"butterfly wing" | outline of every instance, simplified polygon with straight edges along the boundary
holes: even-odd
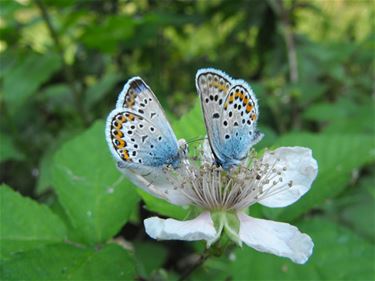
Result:
[[[221,130],[220,123],[220,116],[225,100],[230,88],[232,87],[232,79],[222,71],[211,68],[201,69],[196,73],[196,87],[200,96],[202,109],[209,142],[213,153],[215,157],[219,162],[222,158],[222,153],[220,139]]]
[[[220,115],[221,129],[220,139],[221,143],[221,148],[223,152],[224,162],[229,167],[237,164],[246,157],[248,152],[251,147],[261,140],[264,135],[256,129],[256,125],[259,115],[258,103],[253,92],[247,83],[242,80],[235,80],[226,98]]]
[[[110,114],[107,119],[106,136],[108,144],[112,153],[117,160],[122,163],[122,167],[130,168],[151,167],[161,167],[165,165],[177,165],[179,160],[179,150],[177,140],[165,115],[157,99],[151,90],[141,78],[136,77],[129,80],[120,94],[116,107]]]
[[[242,80],[234,80],[221,71],[213,69],[204,69],[197,72],[196,83],[198,92],[200,96],[208,137],[213,153],[218,163],[225,169],[238,164],[241,160],[245,158],[251,146],[260,140],[263,135],[256,130],[256,123],[259,113],[257,101],[253,92],[247,83]]]

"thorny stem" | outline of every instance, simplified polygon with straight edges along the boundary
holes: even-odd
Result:
[[[187,279],[194,271],[204,264],[206,260],[211,256],[210,252],[208,248],[206,248],[203,253],[199,256],[198,260],[182,274],[178,280],[179,281],[183,281]]]
[[[63,65],[63,69],[64,75],[69,87],[72,91],[75,102],[76,109],[80,113],[79,115],[84,125],[87,125],[88,123],[87,115],[84,112],[84,108],[82,102],[82,92],[77,88],[72,67],[66,62],[64,55],[64,51],[62,46],[58,35],[52,23],[46,7],[43,0],[34,0],[35,4],[39,8],[40,12],[55,45],[55,47],[59,55]]]

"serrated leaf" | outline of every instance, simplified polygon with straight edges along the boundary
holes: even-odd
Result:
[[[359,237],[348,229],[333,223],[325,219],[316,218],[305,222],[298,227],[312,237],[315,246],[312,255],[307,263],[303,265],[297,265],[286,259],[258,252],[248,247],[244,247],[235,251],[235,257],[229,265],[228,274],[233,278],[230,280],[340,280],[371,280],[375,274],[375,270],[373,266],[374,254],[374,246]]]
[[[71,245],[63,244],[59,244],[49,246],[17,255],[13,259],[3,263],[0,266],[1,277],[7,280],[104,280],[134,280],[135,274],[135,267],[133,259],[124,249],[117,245],[113,244],[106,245],[99,250],[87,248],[82,248]]]
[[[63,241],[66,237],[66,230],[63,223],[49,208],[21,195],[5,185],[0,185],[0,198],[1,202],[0,209],[0,259],[4,259],[11,258],[15,253],[24,251],[50,244]]]
[[[82,236],[82,242],[91,244],[105,241],[118,232],[127,221],[133,209],[137,205],[139,198],[132,186],[128,183],[117,169],[115,162],[112,158],[105,140],[104,129],[104,122],[100,121],[95,123],[93,126],[72,140],[64,144],[56,153],[54,157],[53,174],[53,178],[54,188],[58,195],[59,200],[69,218],[72,225]]]
[[[346,193],[342,196],[334,201],[331,206],[334,217],[338,217],[345,225],[349,226],[359,234],[373,242],[375,242],[375,198],[371,195],[370,190],[374,190],[375,179],[373,174],[371,176],[363,178],[360,183],[353,187]]]
[[[373,138],[365,135],[325,135],[303,134],[290,134],[280,138],[275,146],[304,146],[312,149],[313,157],[318,161],[318,175],[309,192],[305,195],[297,202],[290,206],[280,209],[272,209],[264,208],[265,212],[269,217],[276,218],[282,218],[282,220],[291,220],[299,216],[320,203],[324,200],[332,197],[344,190],[350,180],[351,174],[355,169],[358,169],[367,164],[375,161],[375,151]]]

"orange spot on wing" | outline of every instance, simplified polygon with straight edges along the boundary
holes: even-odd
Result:
[[[256,119],[256,114],[252,114],[250,117],[252,121],[255,121]]]
[[[128,150],[124,150],[122,155],[123,159],[128,160],[129,159],[129,155]]]
[[[214,87],[217,88],[221,91],[222,91],[226,92],[228,89],[228,87],[224,84],[220,84],[219,82],[215,81],[211,82],[209,85],[210,87]]]
[[[126,143],[125,141],[120,138],[116,137],[116,138],[119,142],[118,146],[117,144],[117,149],[120,149],[125,147]]]
[[[244,96],[243,102],[243,106],[244,106],[248,103],[249,99],[247,96]]]
[[[252,109],[253,107],[249,102],[246,107],[246,112],[249,113]]]

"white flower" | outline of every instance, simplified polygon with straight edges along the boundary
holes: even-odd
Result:
[[[297,228],[289,224],[250,217],[245,212],[249,206],[258,203],[268,207],[285,207],[295,202],[308,191],[317,174],[318,169],[316,160],[312,156],[311,149],[300,147],[282,147],[272,151],[267,151],[258,160],[252,153],[242,166],[234,168],[228,172],[212,163],[212,157],[209,146],[205,143],[203,155],[204,158],[200,166],[192,164],[186,160],[178,170],[164,169],[162,173],[164,180],[159,182],[168,183],[162,188],[149,178],[143,186],[144,189],[175,204],[192,204],[199,207],[203,210],[199,216],[192,220],[180,221],[173,219],[161,219],[157,217],[151,217],[144,221],[146,231],[153,239],[176,240],[207,240],[208,247],[219,238],[223,230],[233,240],[240,245],[245,244],[259,251],[269,253],[288,258],[297,263],[304,264],[312,253],[313,243],[309,236],[300,232]]]

